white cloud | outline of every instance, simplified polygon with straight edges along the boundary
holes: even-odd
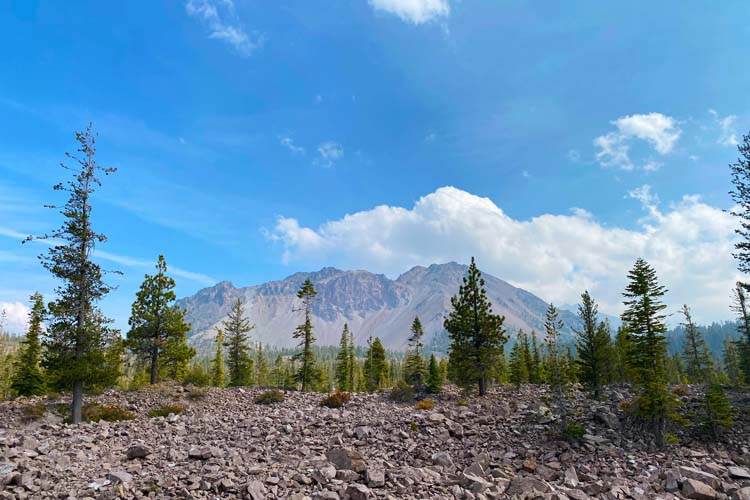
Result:
[[[628,195],[642,202],[648,211],[633,230],[601,225],[591,213],[576,208],[571,215],[544,214],[528,220],[517,220],[510,217],[492,201],[452,187],[444,187],[419,199],[412,208],[383,205],[327,222],[316,229],[301,226],[296,219],[282,217],[268,236],[284,245],[284,262],[303,261],[311,266],[327,264],[351,268],[364,268],[394,276],[413,266],[453,260],[466,263],[472,255],[476,257],[481,269],[556,303],[576,303],[582,291],[588,289],[600,302],[603,311],[616,314],[621,311],[621,294],[626,282],[626,275],[636,258],[645,257],[656,269],[661,281],[670,291],[666,299],[674,310],[683,303],[689,303],[701,321],[726,319],[731,315],[728,306],[730,288],[740,278],[732,258],[735,222],[731,216],[719,209],[702,203],[697,197],[685,197],[666,211],[660,211],[658,199],[649,186],[642,186]]]
[[[369,0],[370,5],[376,10],[396,15],[402,20],[414,24],[420,24],[434,20],[443,17],[447,17],[450,12],[450,7],[447,0]]]
[[[20,302],[0,302],[0,326],[0,331],[6,331],[13,334],[20,334],[24,333],[27,327],[30,309],[24,304]]]
[[[568,151],[567,156],[568,160],[574,163],[575,163],[579,162],[581,158],[580,154],[577,150],[573,149],[572,149]]]
[[[291,138],[287,136],[280,136],[279,139],[280,144],[288,149],[292,154],[297,155],[304,155],[306,152],[304,147],[297,146]]]
[[[617,130],[595,138],[593,143],[599,150],[596,154],[596,158],[602,166],[619,168],[623,170],[633,170],[637,167],[630,157],[630,147],[633,139],[639,139],[648,143],[659,155],[665,155],[671,152],[680,136],[681,132],[674,118],[658,113],[632,115],[621,117],[611,123],[615,126]],[[647,171],[657,170],[662,164],[649,159],[641,168]]]
[[[736,146],[739,142],[737,133],[735,128],[737,119],[737,115],[730,115],[723,117],[719,116],[718,112],[712,109],[709,109],[709,113],[713,118],[717,127],[718,126],[720,133],[716,143],[726,146]]]
[[[344,150],[342,144],[332,141],[328,141],[320,144],[317,149],[318,156],[314,161],[315,165],[328,168],[331,167],[344,156]]]
[[[256,33],[248,34],[240,25],[234,7],[233,0],[188,0],[185,6],[188,15],[200,19],[209,30],[209,38],[222,40],[230,44],[242,57],[247,57],[262,46],[265,40],[263,35]]]

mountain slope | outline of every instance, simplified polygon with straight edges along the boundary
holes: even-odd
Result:
[[[313,307],[315,334],[320,345],[332,345],[338,342],[344,323],[348,322],[358,344],[364,344],[369,336],[380,337],[386,346],[393,349],[404,349],[413,318],[419,315],[428,340],[435,334],[443,330],[442,322],[450,307],[450,297],[456,294],[468,267],[454,263],[415,267],[393,280],[385,276],[364,271],[343,271],[329,267],[310,273],[296,273],[284,279],[250,287],[238,288],[225,281],[178,301],[179,305],[187,309],[187,318],[193,326],[190,336],[191,343],[199,347],[208,347],[214,337],[215,327],[226,317],[233,302],[238,298],[242,300],[248,316],[256,326],[250,336],[264,343],[279,346],[293,346],[291,333],[303,317],[296,294],[304,279],[311,278],[318,292]],[[547,304],[541,299],[494,276],[484,274],[487,292],[495,312],[504,315],[506,328],[513,333],[518,329],[543,331]],[[563,309],[560,314],[568,329],[577,323],[575,315]]]

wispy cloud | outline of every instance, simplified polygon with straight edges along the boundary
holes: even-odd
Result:
[[[331,167],[344,156],[344,150],[342,144],[332,141],[327,141],[319,145],[317,149],[318,154],[313,163],[318,166],[329,168]]]
[[[738,143],[738,136],[735,128],[737,119],[737,115],[730,115],[723,117],[719,116],[718,112],[713,109],[709,109],[709,113],[713,118],[716,125],[719,129],[720,133],[716,143],[726,146],[736,146]]]
[[[370,5],[377,11],[384,12],[398,16],[403,21],[414,24],[420,24],[446,17],[450,14],[450,7],[447,0],[369,0]]]
[[[254,52],[263,46],[266,38],[258,32],[247,33],[241,26],[232,0],[188,0],[185,6],[188,15],[197,18],[208,28],[209,38],[221,40],[229,44],[243,57],[248,57]]]
[[[662,164],[653,160],[649,160],[639,167],[630,157],[630,148],[634,138],[647,142],[659,155],[666,155],[672,151],[682,132],[674,118],[658,113],[650,113],[648,114],[638,114],[621,117],[611,123],[615,126],[616,130],[595,138],[594,145],[599,149],[596,154],[597,161],[604,167],[614,167],[623,170],[630,171],[640,168],[647,171],[657,170]]]
[[[96,258],[111,262],[126,267],[142,269],[152,269],[155,265],[155,261],[150,261],[117,254],[97,249],[95,249],[93,256]],[[207,275],[185,270],[178,267],[170,266],[169,273],[176,277],[180,277],[192,281],[205,285],[213,285],[219,281]],[[0,227],[0,236],[18,240],[19,242],[26,239],[28,235],[12,229],[4,227]],[[33,242],[39,243],[51,246],[60,243],[60,240],[48,239],[34,239]]]
[[[292,154],[297,155],[305,155],[306,151],[304,147],[296,145],[293,140],[293,139],[287,136],[280,136],[279,139],[280,144],[289,150]]]

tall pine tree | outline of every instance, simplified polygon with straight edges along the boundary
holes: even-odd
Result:
[[[737,353],[739,364],[743,374],[743,378],[746,383],[750,382],[750,304],[748,300],[748,286],[742,282],[737,282],[733,291],[733,302],[731,307],[737,315],[737,330],[740,335],[740,339],[736,341]]]
[[[297,297],[302,300],[304,313],[304,323],[300,324],[295,330],[293,337],[300,340],[298,346],[302,349],[292,357],[295,361],[301,361],[301,365],[297,373],[296,378],[301,384],[302,391],[304,392],[311,388],[317,376],[315,357],[312,349],[316,340],[313,334],[313,328],[311,319],[312,315],[312,308],[313,300],[317,293],[311,280],[307,278],[298,292]]]
[[[225,376],[225,364],[223,352],[224,335],[223,330],[217,329],[215,341],[216,345],[215,357],[212,361],[211,374],[211,384],[218,387],[224,387],[226,383]]]
[[[581,303],[578,307],[578,314],[582,327],[580,331],[575,331],[577,338],[576,346],[578,357],[577,362],[580,368],[580,377],[583,384],[592,392],[595,399],[600,399],[602,387],[607,382],[607,369],[610,358],[610,332],[605,323],[598,323],[598,306],[586,290],[581,296]]]
[[[564,325],[555,307],[550,303],[546,313],[545,323],[546,341],[548,353],[548,364],[549,368],[548,377],[550,386],[556,395],[559,417],[560,415],[561,431],[564,434],[568,428],[567,385],[568,379],[565,369],[560,336]]]
[[[369,339],[368,343],[369,347],[364,364],[363,371],[365,382],[365,387],[368,392],[372,392],[382,388],[386,385],[388,374],[388,367],[385,350],[379,338],[375,338],[374,341]]]
[[[119,375],[116,368],[108,365],[106,354],[108,346],[120,333],[107,326],[112,322],[100,314],[96,304],[109,293],[110,287],[102,280],[102,268],[91,259],[96,243],[105,243],[106,237],[92,229],[92,195],[101,184],[99,174],[109,175],[117,169],[99,166],[95,158],[96,136],[90,124],[85,131],[76,133],[78,145],[77,154],[65,154],[78,165],[73,167],[61,165],[73,174],[73,180],[55,185],[54,190],[68,193],[68,200],[62,207],[50,206],[59,209],[64,221],[60,228],[39,237],[30,237],[26,240],[47,239],[54,243],[47,253],[40,256],[43,266],[61,283],[56,290],[56,298],[49,305],[50,320],[43,339],[43,364],[53,388],[72,388],[72,423],[81,423],[84,390],[88,385],[113,383]]]
[[[241,299],[237,298],[221,328],[224,339],[224,345],[227,349],[227,355],[226,362],[229,373],[228,385],[234,387],[250,385],[252,381],[253,369],[253,362],[250,356],[249,334],[255,327],[244,314],[244,308]]]
[[[43,324],[46,314],[46,310],[41,293],[36,293],[31,296],[32,307],[29,316],[29,325],[24,339],[21,344],[21,348],[15,361],[15,368],[10,388],[19,396],[27,396],[44,395],[46,388],[46,384],[44,374],[40,367],[41,347],[40,339],[43,333]]]
[[[435,356],[433,352],[430,358],[428,370],[428,374],[426,384],[426,389],[429,394],[437,394],[441,393],[443,381],[439,366]]]
[[[336,388],[341,391],[347,392],[352,390],[350,383],[350,370],[349,335],[350,337],[348,323],[345,323],[341,336],[339,350],[336,359],[335,380]]]
[[[190,359],[195,356],[196,351],[187,345],[187,333],[191,326],[185,322],[185,311],[173,302],[177,299],[174,290],[176,284],[173,278],[167,275],[167,265],[163,255],[159,255],[156,267],[157,273],[153,275],[146,275],[140,289],[136,294],[136,299],[132,306],[129,322],[130,329],[127,334],[127,345],[139,361],[149,368],[151,385],[157,383],[161,373],[175,378],[179,378],[183,374]]]
[[[632,370],[634,381],[639,389],[639,397],[637,403],[637,414],[646,426],[653,434],[657,446],[664,447],[666,426],[675,403],[667,385],[667,353],[665,316],[663,312],[667,306],[660,301],[667,290],[658,283],[656,272],[645,260],[638,258],[628,276],[629,282],[624,293],[626,310],[622,313],[622,320],[626,327],[630,340],[630,348],[629,365]]]
[[[422,354],[422,350],[424,345],[422,341],[424,334],[421,322],[418,317],[415,317],[411,329],[412,334],[408,340],[408,350],[404,362],[404,378],[406,382],[414,387],[416,391],[421,391],[425,382],[427,368]]]
[[[490,371],[498,362],[503,353],[503,347],[506,341],[505,332],[503,327],[504,317],[492,313],[491,303],[487,297],[483,279],[472,257],[467,276],[463,278],[463,283],[460,287],[457,295],[451,298],[452,309],[443,325],[448,332],[451,343],[449,347],[449,367],[451,380],[462,386],[477,385],[480,397],[486,394],[487,386],[487,379]]]

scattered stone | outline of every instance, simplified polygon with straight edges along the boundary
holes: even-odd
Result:
[[[698,500],[713,500],[717,498],[717,492],[709,485],[691,478],[686,478],[682,484],[682,493],[688,498]]]
[[[127,458],[131,460],[139,458],[146,458],[151,452],[147,447],[142,444],[134,444],[129,447],[126,452]]]

